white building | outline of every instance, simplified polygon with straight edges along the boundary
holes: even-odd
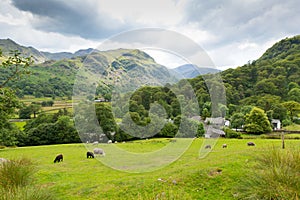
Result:
[[[271,123],[273,126],[275,131],[276,130],[280,130],[281,128],[281,121],[278,119],[272,119]]]

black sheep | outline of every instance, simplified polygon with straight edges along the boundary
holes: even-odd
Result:
[[[88,151],[87,154],[87,158],[94,158],[94,154],[93,153]]]
[[[247,145],[250,146],[255,146],[255,143],[251,142],[248,142]]]
[[[54,161],[54,163],[63,161],[63,156],[64,155],[60,154],[58,155],[57,155]]]

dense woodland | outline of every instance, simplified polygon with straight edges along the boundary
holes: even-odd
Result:
[[[128,135],[121,129],[122,123],[116,123],[116,118],[124,117],[124,122],[130,117],[136,125],[145,126],[153,120],[170,120],[155,137],[174,137],[178,130],[184,138],[186,132],[196,127],[197,131],[195,136],[200,137],[204,134],[204,124],[190,118],[196,115],[200,115],[203,121],[208,117],[223,117],[231,121],[231,128],[239,129],[243,127],[246,132],[256,134],[267,133],[272,130],[271,119],[280,119],[284,126],[295,123],[299,124],[300,102],[300,35],[295,37],[283,39],[265,52],[259,59],[249,62],[243,66],[223,71],[216,75],[209,74],[186,80],[182,80],[174,84],[167,84],[163,87],[155,86],[148,86],[142,87],[133,93],[121,94],[121,99],[130,96],[129,104],[125,106],[115,106],[112,113],[111,92],[112,88],[109,84],[99,84],[96,91],[96,98],[105,98],[108,102],[96,103],[97,118],[99,123],[108,139],[119,141],[139,138]],[[15,145],[33,145],[76,142],[80,141],[72,118],[72,114],[62,110],[56,114],[39,114],[39,105],[23,105],[17,100],[25,95],[32,95],[36,97],[52,97],[53,101],[57,96],[71,98],[75,76],[77,71],[81,66],[86,57],[80,56],[68,59],[52,60],[39,64],[32,64],[30,57],[24,57],[20,54],[15,52],[9,56],[2,55],[2,62],[0,70],[0,88],[1,92],[0,99],[0,145],[10,146]],[[140,73],[146,72],[162,79],[161,71],[166,70],[146,54],[138,50],[134,50],[129,53],[121,49],[118,53],[118,60],[111,61],[107,53],[93,58],[89,65],[100,64],[101,68],[99,73],[109,78],[101,80],[101,83],[108,81],[112,78],[108,73],[120,70],[123,74],[138,67]],[[14,113],[18,109],[20,115],[29,118],[34,114],[34,118],[30,120],[22,131],[7,121]],[[217,95],[226,96],[226,101],[219,102],[217,111],[212,111],[212,101],[207,85],[213,86]],[[164,118],[151,118],[149,112],[150,105],[155,102],[160,104],[166,111]],[[188,89],[189,85],[193,87],[198,103],[199,110],[193,110],[192,91]],[[85,141],[92,141],[100,139],[97,134],[93,137],[80,135]],[[89,133],[95,131],[87,125],[82,127]],[[228,134],[237,138],[240,134],[232,134],[232,131],[226,130]],[[180,125],[184,120],[186,125],[185,129],[180,129]],[[185,100],[185,104],[178,103],[180,98]],[[87,76],[96,71],[86,71]],[[216,77],[222,77],[222,83]],[[88,97],[92,102],[94,98]],[[171,77],[165,75],[166,79]]]

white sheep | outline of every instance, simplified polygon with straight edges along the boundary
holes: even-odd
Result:
[[[94,151],[95,156],[97,154],[104,156],[105,156],[105,153],[103,149],[99,148],[94,148],[93,153]]]

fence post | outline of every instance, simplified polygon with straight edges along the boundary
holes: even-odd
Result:
[[[285,149],[285,144],[284,137],[284,133],[283,131],[281,135],[282,143],[282,149]]]

